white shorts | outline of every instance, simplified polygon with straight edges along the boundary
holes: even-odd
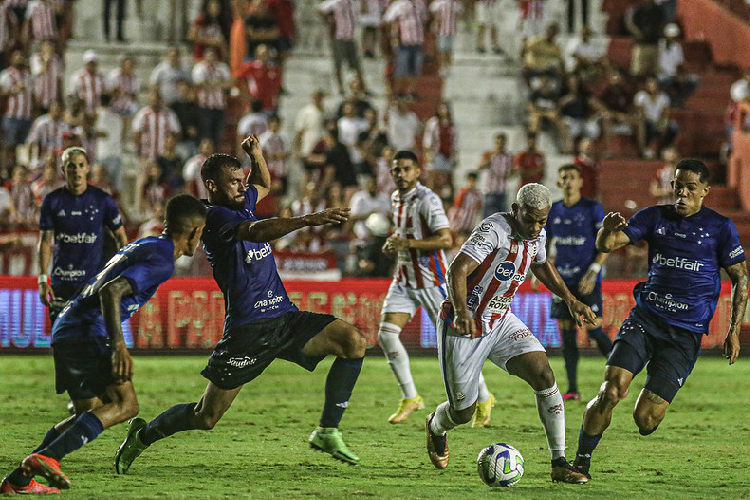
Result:
[[[502,2],[498,0],[489,5],[485,1],[479,0],[475,3],[475,20],[478,25],[487,26],[497,25],[502,19]]]
[[[484,332],[483,336],[475,338],[456,336],[455,331],[450,325],[452,320],[439,320],[437,326],[437,334],[438,354],[449,403],[454,410],[462,410],[468,408],[477,400],[479,379],[484,363],[488,359],[507,372],[506,363],[513,357],[532,352],[546,352],[542,345],[525,324],[513,314],[509,312],[503,320],[498,322],[490,332]]]
[[[418,307],[422,306],[434,324],[438,322],[440,308],[441,304],[447,297],[447,292],[445,284],[428,288],[417,289],[406,286],[393,281],[389,287],[387,294],[382,307],[381,315],[387,313],[406,313],[413,317],[416,312]]]

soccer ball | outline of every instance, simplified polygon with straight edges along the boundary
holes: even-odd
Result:
[[[495,487],[507,487],[512,486],[519,482],[524,473],[524,460],[520,452],[514,447],[504,443],[497,443],[483,449],[479,454],[477,460],[477,465],[478,473],[481,478],[488,486]]]
[[[365,221],[365,226],[373,236],[380,237],[387,237],[391,226],[391,223],[389,218],[381,213],[376,212],[369,215]]]

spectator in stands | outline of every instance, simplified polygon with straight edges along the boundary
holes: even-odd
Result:
[[[130,132],[130,124],[132,117],[139,109],[138,96],[141,89],[141,83],[139,78],[135,75],[136,61],[132,56],[124,56],[120,62],[120,67],[116,68],[109,72],[106,80],[108,93],[111,94],[110,109],[122,117],[123,127],[123,131],[127,136]]]
[[[369,173],[374,175],[378,169],[378,163],[382,149],[389,144],[388,140],[387,133],[380,125],[377,110],[370,108],[365,113],[364,118],[368,125],[368,129],[359,136],[359,147],[362,157],[361,172]]]
[[[605,143],[605,149],[604,156],[612,158],[613,154],[612,147],[612,136],[616,133],[635,134],[637,139],[638,151],[642,155],[645,148],[645,127],[638,110],[633,101],[633,94],[630,89],[625,83],[621,74],[616,70],[612,70],[609,76],[608,82],[597,99],[592,100],[592,106],[602,115],[602,126]]]
[[[250,0],[250,14],[245,17],[246,51],[248,57],[251,58],[255,55],[257,46],[263,44],[275,47],[277,41],[280,36],[280,30],[275,18],[268,10],[268,6],[265,0]]]
[[[344,60],[348,68],[356,73],[357,78],[362,82],[364,82],[359,55],[359,51],[355,39],[356,26],[358,17],[352,0],[324,0],[319,6],[320,13],[326,18],[330,28],[332,51],[336,79],[340,94],[345,95],[344,90],[342,72]]]
[[[580,36],[572,38],[568,44],[568,48],[569,60],[567,66],[568,71],[576,74],[585,82],[594,81],[597,77],[601,75],[608,63],[606,57],[606,47],[591,38],[592,31],[589,27],[584,25],[581,29]]]
[[[57,156],[54,152],[50,151],[45,154],[41,163],[42,175],[31,183],[31,190],[34,198],[34,202],[37,212],[41,207],[42,202],[45,196],[50,192],[60,187],[65,183],[58,167]]]
[[[548,75],[543,75],[538,78],[538,86],[531,91],[527,107],[528,119],[528,129],[529,133],[536,135],[540,130],[542,126],[547,125],[551,126],[555,131],[558,144],[558,149],[564,151],[568,144],[567,130],[563,121],[561,113],[561,105],[560,101],[561,95],[560,86],[556,84],[554,79]]]
[[[292,0],[267,0],[268,10],[273,17],[278,27],[279,33],[278,37],[274,46],[276,48],[280,67],[283,70],[285,62],[293,48],[296,36],[296,31],[294,19],[295,11],[295,2]]]
[[[139,227],[138,235],[138,239],[150,236],[158,236],[164,231],[165,211],[165,204],[161,204],[153,207],[152,217],[142,223]]]
[[[351,227],[351,231],[346,230],[354,235],[350,245],[350,254],[353,258],[353,263],[347,266],[347,271],[361,277],[368,276],[385,276],[393,259],[385,259],[378,256],[383,256],[382,248],[390,226],[385,225],[385,229],[376,227],[373,223],[367,223],[374,220],[389,221],[391,204],[389,196],[379,193],[376,179],[372,175],[366,174],[360,179],[363,188],[353,194],[350,201],[351,211],[347,226]],[[377,232],[378,228],[383,232]]]
[[[413,98],[417,98],[417,79],[422,73],[422,68],[424,60],[424,30],[428,19],[426,6],[423,0],[394,0],[389,6],[383,17],[384,22],[389,23],[391,30],[391,43],[396,55],[394,71],[393,75],[396,79],[394,87],[395,92],[408,95]]]
[[[646,159],[654,159],[659,151],[671,145],[676,137],[678,130],[676,122],[669,117],[670,102],[668,96],[659,90],[657,78],[647,78],[644,90],[637,93],[634,99],[634,104],[639,110],[645,125],[647,149],[643,152]]]
[[[5,183],[5,187],[9,192],[12,203],[15,210],[10,220],[11,224],[15,224],[23,226],[32,226],[36,224],[36,207],[28,178],[29,173],[27,168],[22,165],[15,165],[12,170],[11,179]]]
[[[545,175],[546,161],[544,154],[537,149],[537,138],[535,134],[529,132],[527,135],[527,149],[518,153],[514,159],[514,166],[520,174],[519,188],[530,183],[541,183]]]
[[[630,33],[636,40],[632,50],[631,67],[631,74],[635,76],[654,76],[657,70],[658,60],[658,42],[661,37],[666,22],[664,12],[655,0],[643,0],[627,10],[625,17],[625,25]]]
[[[13,206],[9,191],[2,185],[0,185],[0,227],[7,227],[10,223],[11,217],[13,217],[15,213],[15,210]]]
[[[301,109],[296,115],[294,128],[295,135],[292,148],[294,156],[304,163],[308,179],[310,174],[315,168],[307,164],[306,160],[312,151],[314,147],[322,137],[324,131],[323,126],[324,100],[325,93],[322,89],[316,89],[312,94],[312,102]]]
[[[474,4],[474,19],[477,26],[475,45],[476,52],[482,54],[486,52],[485,35],[489,31],[490,47],[494,54],[503,54],[498,41],[498,27],[503,15],[503,2],[499,0],[477,0]],[[434,3],[429,7],[432,11]]]
[[[151,219],[157,210],[157,207],[164,205],[171,195],[171,191],[168,185],[161,180],[162,176],[161,170],[155,160],[151,160],[147,162],[144,180],[141,189],[141,199],[140,210],[141,220]]]
[[[12,53],[10,67],[0,72],[0,96],[7,97],[7,110],[2,119],[2,155],[0,159],[3,165],[9,166],[16,164],[16,146],[26,143],[28,134],[32,123],[32,111],[33,103],[31,75],[26,65],[26,60],[23,52],[17,50]]]
[[[378,193],[385,196],[390,200],[391,196],[396,189],[396,186],[390,171],[391,163],[396,152],[395,148],[390,145],[386,145],[381,151],[377,165],[376,178],[378,186]]]
[[[263,133],[259,136],[259,142],[267,162],[267,165],[272,178],[271,191],[276,196],[284,196],[287,192],[287,183],[289,172],[289,168],[288,161],[291,155],[287,139],[281,131],[281,120],[278,115],[273,114],[268,117],[268,130]]]
[[[650,193],[656,200],[656,205],[674,205],[675,199],[673,184],[678,156],[675,148],[669,147],[664,150],[662,155],[664,162],[663,166],[656,171],[655,177],[651,180],[649,188]]]
[[[346,224],[350,227],[355,239],[354,244],[361,244],[373,238],[372,235],[366,226],[365,221],[371,214],[380,214],[387,218],[390,216],[391,203],[389,196],[383,194],[378,191],[378,186],[376,178],[369,174],[364,174],[360,181],[362,188],[354,193],[349,202],[351,209],[350,217]]]
[[[569,153],[574,151],[574,144],[583,138],[598,139],[600,132],[599,122],[600,117],[591,104],[591,94],[582,83],[577,75],[569,75],[566,79],[566,89],[565,94],[559,101],[562,120],[567,130],[564,136],[566,141],[563,147],[563,152]]]
[[[125,18],[126,10],[126,4],[125,0],[103,0],[103,34],[106,41],[110,41],[111,27],[111,14],[113,1],[116,1],[116,26],[117,40],[121,42],[125,41],[123,34],[123,22]]]
[[[503,133],[496,133],[494,137],[494,148],[486,151],[482,154],[478,170],[487,170],[486,188],[483,206],[484,208],[483,217],[487,217],[493,213],[506,211],[508,207],[508,180],[518,172],[515,168],[513,155],[506,150],[507,144],[507,135]]]
[[[362,10],[360,18],[361,32],[361,43],[363,56],[366,58],[375,58],[377,53],[378,33],[384,8],[382,0],[364,0],[361,2]]]
[[[421,125],[416,113],[410,110],[409,105],[411,101],[410,97],[399,96],[394,100],[390,99],[389,106],[384,117],[387,128],[389,142],[397,151],[402,150],[412,151],[416,149],[416,138],[420,131]],[[409,0],[397,0],[400,1],[411,1]]]
[[[534,38],[528,41],[525,49],[523,73],[528,83],[534,77],[545,75],[550,77],[558,83],[563,75],[565,70],[562,52],[556,41],[556,38],[560,31],[558,23],[550,23],[547,27],[544,36]]]
[[[76,96],[83,102],[85,111],[93,111],[101,105],[101,97],[106,88],[104,77],[98,69],[98,65],[99,57],[95,51],[91,50],[86,50],[83,55],[84,68],[74,73],[71,78],[71,94]]]
[[[456,154],[458,142],[458,136],[450,105],[447,101],[441,101],[438,105],[435,115],[426,121],[422,143],[424,154],[425,174],[428,180],[427,185],[445,201],[449,203],[453,201],[453,173],[456,166]]]
[[[268,130],[268,120],[266,115],[263,111],[263,105],[261,101],[257,99],[251,99],[250,111],[241,118],[238,123],[236,135],[238,140],[234,142],[237,144],[237,157],[242,158],[246,156],[239,155],[242,150],[241,145],[244,138],[254,135],[258,137]]]
[[[696,75],[690,74],[685,70],[683,49],[679,40],[680,30],[676,24],[670,23],[664,27],[664,38],[658,41],[658,65],[657,78],[661,89],[669,95],[672,107],[682,107],[687,99],[695,92],[700,80]]]
[[[64,72],[65,74],[64,60],[55,53],[55,49],[52,41],[46,40],[41,43],[39,53],[32,54],[30,61],[30,68],[33,80],[35,103],[40,113],[46,113],[52,102],[63,99]]]
[[[186,185],[182,175],[184,164],[184,159],[177,153],[178,135],[174,133],[166,135],[163,151],[156,157],[156,162],[161,172],[160,182],[166,184],[172,193],[181,189]]]
[[[302,196],[291,204],[291,215],[296,217],[306,214],[320,211],[325,209],[325,203],[323,197],[324,191],[314,182],[307,182],[304,187]],[[319,252],[323,247],[324,243],[318,233],[320,228],[310,227],[305,227],[294,232],[295,238],[293,242],[290,246],[293,250],[308,252]]]
[[[326,189],[335,182],[339,184],[343,189],[348,190],[357,186],[357,171],[353,163],[347,147],[340,141],[339,134],[335,121],[329,121],[327,125],[322,141],[324,145],[324,158],[323,169],[322,184]]]
[[[170,104],[170,108],[175,112],[182,131],[181,140],[176,149],[183,158],[190,157],[197,153],[199,144],[198,117],[199,112],[198,107],[195,101],[195,93],[189,80],[184,78],[177,81],[178,98]]]
[[[362,158],[358,146],[360,134],[369,129],[369,123],[362,117],[357,116],[353,103],[346,101],[342,105],[343,116],[337,120],[337,124],[339,139],[347,148],[353,163],[358,164],[362,163]]]
[[[98,129],[97,124],[98,116],[96,111],[92,112],[84,112],[81,123],[74,131],[81,141],[81,145],[86,151],[88,158],[97,158],[98,140],[107,136],[106,132]]]
[[[214,48],[209,46],[203,51],[204,59],[195,65],[192,76],[197,91],[198,121],[199,137],[202,139],[208,137],[212,139],[215,144],[220,144],[222,139],[227,105],[226,93],[234,84],[228,65],[220,61]]]
[[[245,79],[247,84],[247,90],[250,96],[260,101],[263,106],[263,111],[270,113],[275,111],[278,107],[278,99],[282,86],[282,79],[281,68],[276,64],[271,61],[269,46],[265,44],[259,44],[256,49],[256,53],[254,59],[245,63],[242,68],[241,72],[238,76]]]
[[[573,160],[573,164],[577,166],[583,183],[581,190],[581,196],[588,198],[595,199],[599,199],[599,187],[598,189],[599,179],[600,165],[594,154],[593,141],[588,138],[582,138],[578,145],[578,153]]]
[[[57,15],[61,11],[62,5],[58,0],[36,0],[29,3],[26,11],[26,15],[21,30],[21,34],[22,41],[25,46],[29,46],[33,43],[47,40],[60,41],[59,50],[62,52],[64,48],[64,40],[60,39],[57,21]]]
[[[106,171],[108,176],[117,191],[122,190],[122,160],[123,138],[129,137],[130,131],[125,135],[123,131],[124,127],[122,117],[111,109],[111,97],[106,94],[102,96],[102,104],[97,111],[97,122],[99,129],[106,133],[98,137],[96,150],[98,155],[95,158],[98,164],[102,165]]]
[[[343,115],[343,105],[348,102],[353,104],[356,116],[359,117],[364,118],[365,112],[370,109],[374,109],[368,98],[363,86],[362,82],[358,77],[354,77],[349,83],[349,94],[342,102],[338,109],[336,117],[339,118]]]
[[[451,229],[459,234],[453,245],[459,248],[472,232],[482,212],[482,194],[477,187],[478,175],[476,172],[469,172],[466,177],[466,184],[460,188],[456,194],[453,206],[449,209],[448,214]]]
[[[6,1],[2,1],[0,4],[0,71],[5,70],[9,64],[9,52],[12,48],[15,40],[14,25],[13,20],[16,18],[11,16],[13,16],[10,2]]]
[[[201,167],[205,160],[214,153],[214,146],[213,141],[209,138],[203,138],[200,143],[200,148],[198,154],[190,158],[186,161],[182,172],[182,176],[185,182],[185,187],[188,193],[201,199],[207,198],[208,194],[202,181],[200,174]]]
[[[31,168],[38,168],[43,166],[44,159],[49,152],[54,153],[62,149],[62,137],[65,131],[69,130],[69,125],[64,119],[64,111],[63,104],[58,101],[53,101],[49,108],[49,112],[40,116],[34,120],[30,129],[27,139],[27,151],[28,163]]]
[[[544,28],[545,10],[545,4],[547,0],[517,0],[520,12],[520,18],[521,34],[523,41],[525,47],[526,41],[541,35]],[[524,54],[525,48],[522,51],[522,59]]]
[[[213,48],[217,56],[221,60],[226,60],[229,56],[229,47],[228,42],[222,30],[221,22],[223,14],[222,3],[218,0],[209,0],[204,2],[188,33],[188,39],[194,44],[193,54],[195,62],[204,59],[204,50],[208,47]]]
[[[158,90],[166,105],[170,106],[179,99],[180,95],[177,86],[177,82],[181,80],[192,82],[191,76],[191,72],[183,68],[180,58],[180,48],[174,47],[167,52],[167,57],[155,67],[150,76],[149,83]]]
[[[137,154],[140,159],[155,159],[163,150],[167,134],[182,132],[176,115],[171,109],[164,107],[163,100],[157,90],[150,90],[149,95],[149,105],[136,112],[132,125]]]
[[[429,7],[434,19],[432,26],[436,33],[437,39],[437,49],[439,56],[440,73],[444,77],[449,74],[452,63],[454,42],[454,38],[457,31],[457,22],[463,12],[463,6],[459,0],[436,0],[431,3]],[[497,44],[497,38],[495,35],[493,47],[493,53],[500,50]],[[478,30],[484,29],[481,24]],[[483,49],[483,38],[482,36],[482,51]],[[477,7],[481,2],[477,2]]]

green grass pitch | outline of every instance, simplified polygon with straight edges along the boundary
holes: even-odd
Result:
[[[592,483],[581,486],[551,484],[549,477],[549,455],[530,387],[490,364],[485,365],[486,381],[498,399],[490,426],[484,429],[458,428],[449,434],[451,461],[446,471],[434,470],[425,453],[424,416],[446,398],[436,358],[414,358],[411,362],[418,388],[428,408],[414,414],[405,424],[394,426],[386,423],[399,398],[396,382],[382,356],[368,356],[341,427],[347,444],[362,458],[361,466],[348,466],[309,448],[306,439],[317,423],[323,400],[323,387],[330,360],[324,361],[312,375],[289,363],[277,361],[262,376],[244,388],[229,411],[213,431],[182,433],[154,444],[134,464],[129,475],[117,476],[112,466],[114,452],[126,434],[125,424],[106,431],[95,441],[67,457],[62,464],[73,484],[64,497],[120,499],[219,498],[292,499],[304,498],[465,499],[497,498],[532,499],[750,498],[750,441],[749,396],[750,364],[743,358],[733,367],[720,357],[702,357],[656,434],[640,437],[630,414],[645,377],[642,373],[635,381],[627,398],[616,408],[612,423],[594,456]],[[41,439],[48,428],[65,416],[65,396],[54,395],[52,357],[4,357],[0,358],[0,473],[7,474]],[[206,357],[139,357],[135,357],[135,382],[143,418],[148,420],[174,403],[198,400],[207,382],[197,373],[205,365]],[[494,442],[508,442],[523,452],[527,471],[519,484],[509,489],[489,489],[477,477],[475,460],[480,449]],[[585,399],[594,396],[604,371],[602,358],[582,358],[579,382]],[[566,404],[568,457],[573,456],[585,401]],[[564,390],[564,373],[561,357],[550,360]]]

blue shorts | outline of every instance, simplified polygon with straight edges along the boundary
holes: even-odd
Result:
[[[30,120],[21,119],[5,116],[2,121],[3,135],[3,145],[6,147],[16,146],[25,143],[32,123]]]
[[[421,75],[424,58],[423,49],[423,45],[399,45],[397,51],[394,72],[394,77],[416,77]]]
[[[580,293],[577,285],[566,285],[569,289],[576,299],[589,306],[598,318],[602,318],[602,285],[599,281],[595,286],[593,291],[589,294],[584,295]],[[563,320],[574,320],[570,313],[569,309],[564,301],[553,294],[550,316],[552,319]]]
[[[625,369],[636,375],[647,365],[648,376],[644,387],[670,403],[691,373],[700,350],[702,335],[663,323],[651,314],[635,307],[620,328],[607,364]]]
[[[53,343],[53,356],[55,365],[56,385],[56,392],[60,394],[67,392],[72,401],[85,400],[103,396],[107,387],[117,382],[112,374],[111,353],[108,337],[86,337],[81,338],[63,339]]]
[[[437,48],[438,52],[451,54],[453,51],[454,35],[439,35],[437,38]]]
[[[277,318],[261,320],[237,327],[225,333],[224,337],[217,344],[206,366],[200,373],[221,389],[230,390],[249,382],[258,376],[277,358],[293,362],[311,372],[324,357],[309,357],[302,353],[305,344],[324,329],[328,324],[337,319],[332,315],[300,311],[294,311]]]

